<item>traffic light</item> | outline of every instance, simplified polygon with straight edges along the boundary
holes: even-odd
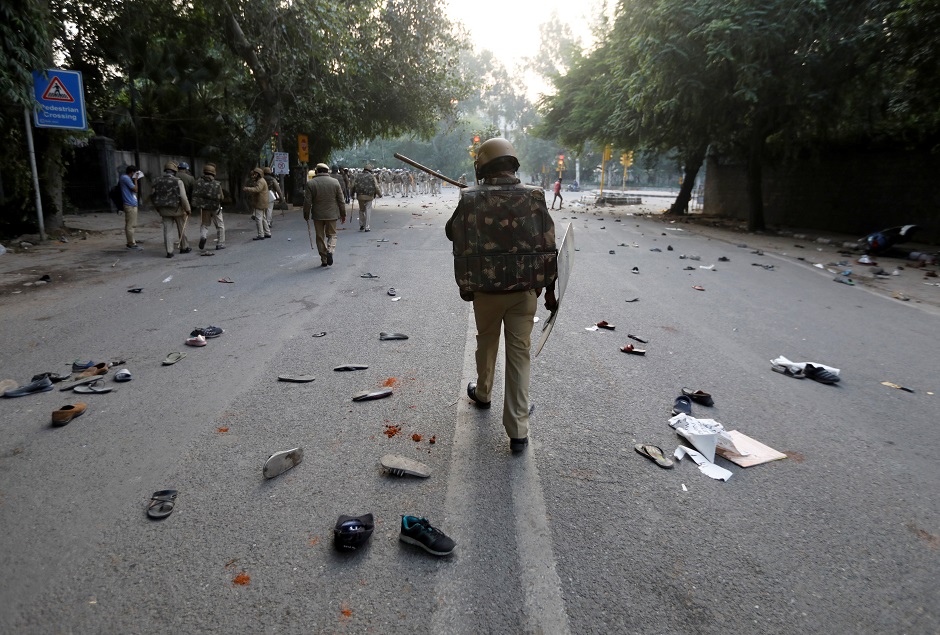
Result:
[[[564,160],[565,156],[561,153],[558,157],[558,162],[557,160],[558,167],[560,170],[564,168]]]

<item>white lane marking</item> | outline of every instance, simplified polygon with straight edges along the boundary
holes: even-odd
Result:
[[[535,448],[530,434],[530,445],[522,456],[505,457],[510,462],[512,497],[517,549],[520,555],[521,584],[524,596],[523,632],[546,633],[569,635],[570,628],[561,589],[561,582],[557,573],[543,495],[534,454]],[[445,502],[445,519],[449,520],[475,507],[479,492],[471,491],[464,476],[472,470],[473,454],[480,451],[476,438],[478,429],[467,399],[463,398],[464,380],[475,377],[476,329],[472,311],[469,315],[461,384],[457,405],[457,419],[451,453],[451,463]],[[467,633],[467,608],[459,597],[461,590],[458,576],[447,575],[439,586],[437,608],[432,616],[431,633]],[[458,543],[473,540],[458,528],[454,536]],[[503,375],[504,355],[497,357],[497,377]],[[501,409],[494,404],[495,416],[501,416]]]

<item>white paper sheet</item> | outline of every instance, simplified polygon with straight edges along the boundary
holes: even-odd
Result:
[[[669,419],[669,424],[682,436],[688,440],[698,451],[702,453],[709,462],[714,462],[716,447],[724,448],[744,456],[748,453],[735,446],[734,440],[727,432],[722,424],[712,419],[698,419],[681,413]]]
[[[730,479],[733,473],[709,461],[700,453],[693,449],[682,446],[678,446],[674,453],[674,457],[678,462],[685,456],[689,456],[698,466],[700,471],[704,474],[716,480],[726,481]]]

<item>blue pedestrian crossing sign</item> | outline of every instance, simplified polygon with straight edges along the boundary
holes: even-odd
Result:
[[[35,103],[34,122],[37,128],[61,128],[79,130],[88,129],[81,72],[55,69],[48,69],[44,71],[33,71]]]

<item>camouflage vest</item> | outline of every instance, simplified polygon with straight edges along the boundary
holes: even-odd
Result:
[[[553,222],[546,208],[544,193],[541,189],[520,185],[516,179],[495,179],[500,184],[476,186],[463,189],[451,225],[456,281],[462,293],[516,291],[539,289],[553,285],[557,277],[557,252]]]
[[[220,183],[212,179],[201,178],[195,182],[193,193],[193,199],[191,202],[191,207],[213,210],[218,210],[220,202]]]
[[[177,177],[164,175],[155,180],[153,184],[152,202],[155,207],[176,208],[180,205],[180,198],[179,185],[180,181]]]
[[[369,172],[362,172],[356,176],[355,185],[355,190],[357,195],[372,196],[376,196],[375,180],[373,174]]]

